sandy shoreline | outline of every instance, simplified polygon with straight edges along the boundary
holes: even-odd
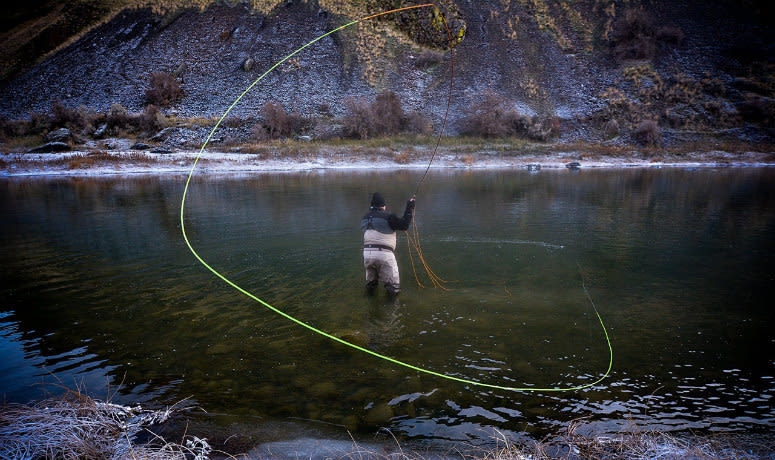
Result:
[[[339,152],[309,155],[268,157],[264,154],[204,152],[191,151],[172,153],[157,153],[130,151],[101,152],[98,157],[89,152],[75,151],[66,153],[16,154],[0,154],[0,177],[84,175],[88,176],[136,174],[189,174],[193,166],[195,173],[238,173],[299,172],[319,170],[377,170],[426,169],[430,163],[431,169],[489,169],[560,170],[569,168],[571,163],[577,163],[579,169],[624,168],[668,168],[770,167],[775,166],[775,154],[758,152],[730,153],[720,151],[678,155],[672,154],[645,157],[636,153],[628,156],[587,155],[577,152],[557,152],[549,154],[511,154],[505,155],[486,152],[466,154],[440,153],[431,160],[431,155],[416,155],[409,159],[397,157],[387,154],[343,154]]]

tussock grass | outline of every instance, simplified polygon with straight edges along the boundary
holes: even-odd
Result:
[[[148,427],[167,421],[176,409],[170,408],[158,411],[118,405],[93,399],[83,394],[71,392],[62,397],[47,399],[33,405],[7,404],[0,411],[0,458],[27,459],[50,458],[77,459],[124,459],[128,458],[156,460],[182,460],[188,458],[207,459],[212,450],[206,439],[201,439],[195,436],[187,436],[179,443],[168,442],[149,431]],[[140,433],[150,433],[152,441],[137,445],[133,440]]]
[[[207,439],[185,433],[180,442],[168,442],[149,428],[167,422],[179,409],[174,406],[160,411],[115,404],[94,399],[79,392],[70,392],[61,397],[49,398],[32,405],[8,404],[0,407],[0,458],[29,459],[118,459],[181,460],[185,459],[206,460],[210,458],[241,458],[213,449]],[[585,418],[570,421],[564,434],[551,440],[515,442],[496,430],[489,447],[453,446],[446,453],[412,451],[388,431],[394,442],[394,446],[363,447],[354,440],[351,449],[331,452],[327,457],[333,459],[391,459],[420,460],[458,458],[466,460],[574,460],[578,459],[599,460],[607,459],[640,460],[653,459],[676,460],[683,459],[706,460],[757,459],[773,458],[775,447],[771,442],[744,435],[729,435],[702,436],[689,434],[675,435],[654,431],[642,431],[634,423],[621,433],[603,436],[585,436],[578,432],[585,427]],[[137,438],[147,438],[144,443]]]

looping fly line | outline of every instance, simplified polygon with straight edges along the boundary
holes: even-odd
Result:
[[[593,386],[605,379],[610,373],[613,361],[613,353],[609,337],[603,321],[583,283],[584,291],[597,316],[606,339],[609,350],[609,365],[605,373],[595,381],[581,385],[559,388],[518,387],[485,383],[449,375],[416,366],[365,348],[342,339],[317,328],[296,318],[273,306],[229,279],[205,261],[196,251],[190,241],[186,232],[184,213],[186,199],[194,172],[203,152],[218,128],[231,111],[262,79],[279,66],[312,45],[326,37],[353,25],[385,15],[413,9],[433,7],[436,13],[441,14],[434,3],[399,8],[374,14],[346,23],[315,38],[292,52],[269,68],[246,88],[227,109],[217,122],[205,140],[192,165],[185,184],[180,207],[180,222],[182,234],[187,246],[195,258],[212,273],[234,289],[273,312],[302,327],[331,340],[382,360],[422,373],[468,385],[499,390],[533,392],[555,392],[579,390]],[[418,186],[417,191],[425,179],[431,164],[430,162]],[[441,133],[430,161],[435,157],[441,138]],[[447,26],[447,31],[450,38],[450,49],[452,53],[453,43]],[[447,113],[450,106],[448,100]],[[446,124],[446,113],[444,120]]]

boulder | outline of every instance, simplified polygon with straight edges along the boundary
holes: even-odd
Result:
[[[35,147],[29,150],[30,153],[50,153],[71,151],[72,149],[70,145],[64,142],[48,142],[48,143]]]
[[[254,59],[250,57],[249,57],[243,61],[242,65],[242,69],[247,72],[249,72],[253,67],[255,63]]]
[[[46,136],[46,140],[50,142],[61,142],[63,143],[70,139],[71,134],[70,130],[66,128],[62,128],[49,132]]]
[[[151,142],[152,141],[158,142],[166,140],[171,134],[175,132],[175,128],[171,127],[168,127],[163,129],[150,138]]]
[[[107,123],[103,123],[97,128],[93,134],[94,138],[100,138],[104,137],[107,131],[108,127]]]

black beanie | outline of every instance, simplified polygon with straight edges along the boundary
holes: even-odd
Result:
[[[385,206],[385,201],[383,197],[379,192],[375,192],[372,196],[371,202],[370,206],[373,208],[378,208],[384,206]]]

